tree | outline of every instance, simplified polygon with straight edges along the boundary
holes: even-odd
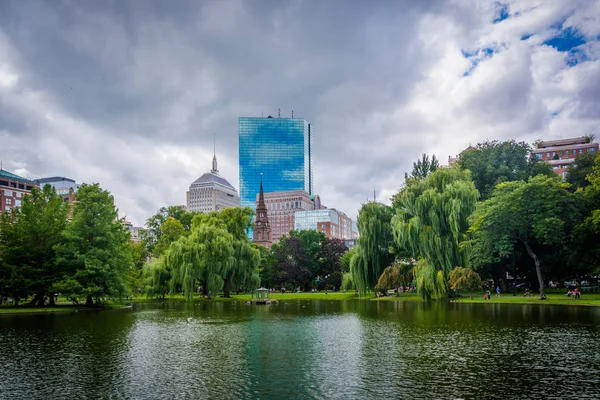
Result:
[[[170,244],[177,240],[180,237],[186,234],[186,231],[180,221],[174,218],[169,216],[160,226],[160,237],[154,248],[153,253],[155,257],[159,257],[169,248]]]
[[[198,285],[202,285],[206,294],[210,297],[216,296],[217,292],[223,288],[223,278],[229,271],[234,251],[232,244],[233,236],[224,228],[206,223],[194,227],[190,236],[183,236],[171,244],[165,256],[166,266],[172,270],[171,289],[174,294],[180,287],[190,302]]]
[[[250,241],[246,233],[251,223],[253,212],[249,207],[243,208],[227,208],[219,212],[212,212],[208,214],[199,214],[194,217],[193,224],[194,227],[208,224],[222,228],[232,235],[233,254],[226,274],[222,276],[224,283],[223,289],[224,297],[230,297],[231,287],[240,288],[246,286],[250,289],[254,289],[259,286],[260,280],[258,268],[261,260],[260,256],[260,252]]]
[[[145,247],[141,242],[136,243],[130,242],[130,249],[132,256],[132,267],[129,273],[128,280],[127,278],[130,293],[134,293],[140,290],[144,285],[143,269],[146,263],[148,256],[148,252]]]
[[[463,267],[455,267],[449,274],[448,279],[448,283],[451,289],[457,291],[461,290],[474,291],[479,290],[483,287],[483,283],[478,273],[473,270],[474,269]]]
[[[313,230],[304,230],[298,231],[292,230],[290,233],[290,237],[298,237],[302,242],[308,259],[305,266],[311,273],[314,276],[321,276],[325,275],[322,263],[322,247],[327,239],[324,233]]]
[[[530,146],[524,142],[517,142],[511,140],[502,142],[496,141],[488,141],[480,143],[474,148],[463,152],[458,162],[461,168],[471,171],[471,176],[482,200],[489,198],[497,184],[508,181],[525,180],[529,177],[541,174],[549,176],[555,175],[549,164],[528,156],[531,150]]]
[[[405,180],[412,179],[421,180],[425,178],[435,171],[439,168],[439,163],[435,155],[432,156],[430,161],[429,156],[423,153],[421,159],[420,159],[413,163],[413,169],[410,176],[405,172]]]
[[[586,177],[591,174],[594,165],[594,161],[596,157],[596,153],[586,152],[576,157],[575,162],[568,167],[566,172],[566,181],[571,184],[574,189],[583,188],[587,187],[590,184]]]
[[[165,263],[162,258],[158,260],[153,260],[145,264],[143,270],[143,274],[145,282],[145,292],[147,296],[157,296],[164,299],[169,290],[169,286],[171,281],[172,275],[171,270]]]
[[[363,205],[359,213],[358,219],[357,223],[360,235],[358,241],[356,253],[352,258],[350,265],[353,281],[360,293],[365,294],[369,288],[373,288],[382,272],[394,260],[394,255],[392,250],[393,244],[393,238],[391,230],[390,222],[392,218],[392,209],[388,206],[373,202]]]
[[[34,187],[30,194],[24,196],[21,207],[3,215],[0,225],[0,254],[2,258],[0,262],[6,270],[6,275],[1,273],[0,284],[0,292],[15,297],[31,295],[35,296],[33,302],[40,306],[44,306],[44,296],[49,295],[50,306],[54,304],[54,296],[50,291],[53,284],[61,279],[62,272],[56,262],[54,246],[57,244],[66,225],[68,208],[50,185],[45,185],[41,190]]]
[[[394,263],[385,269],[379,278],[375,289],[383,291],[401,286],[405,286],[413,281],[413,265],[411,261],[404,259],[394,261]]]
[[[325,238],[321,245],[321,249],[320,251],[321,257],[319,261],[320,266],[317,274],[324,279],[325,288],[330,287],[337,288],[341,287],[343,268],[341,263],[341,259],[348,249],[342,239],[334,238],[333,239]]]
[[[196,213],[188,212],[180,206],[170,206],[168,207],[161,207],[156,214],[149,218],[146,222],[143,238],[143,242],[147,249],[154,254],[154,248],[158,243],[162,235],[162,224],[170,217],[180,222],[186,232],[191,231],[192,219]]]
[[[280,241],[279,245],[273,247],[273,271],[274,281],[285,286],[300,287],[304,290],[308,290],[311,286],[311,281],[314,276],[307,266],[310,265],[311,260],[307,251],[301,238],[295,236],[289,237],[284,236]]]
[[[465,239],[468,228],[468,218],[474,210],[478,197],[478,192],[475,188],[468,171],[453,167],[438,170],[423,180],[413,182],[405,187],[395,196],[394,205],[396,213],[391,222],[395,240],[398,246],[407,250],[411,258],[418,259],[414,272],[417,283],[417,290],[425,298],[444,296],[447,275],[453,267],[466,265],[467,259],[465,251],[460,245]]]
[[[129,240],[129,234],[118,220],[113,198],[108,191],[102,190],[98,184],[89,185],[84,184],[79,187],[76,198],[77,202],[73,212],[72,220],[68,223],[61,241],[56,247],[58,262],[65,266],[67,271],[65,278],[58,287],[64,292],[84,295],[88,306],[93,305],[93,301],[99,302],[103,296],[121,295],[126,292],[125,280],[127,272],[133,265]]]
[[[517,243],[522,244],[534,263],[540,290],[540,298],[545,298],[544,287],[540,260],[538,254],[545,246],[558,245],[562,243],[565,237],[568,218],[574,218],[576,211],[571,196],[567,191],[568,184],[562,183],[558,177],[550,178],[541,175],[530,179],[526,182],[522,181],[507,182],[498,185],[491,198],[479,204],[472,218],[470,231],[474,234],[470,244],[473,248],[473,254],[484,253],[492,257],[503,258],[513,254]],[[472,260],[476,267],[483,259],[475,256]]]

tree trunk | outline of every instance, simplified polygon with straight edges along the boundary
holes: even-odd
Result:
[[[88,295],[86,299],[86,301],[85,306],[88,307],[92,307],[94,305],[93,300],[91,295]]]
[[[37,293],[35,297],[36,301],[36,305],[40,307],[42,307],[45,305],[44,302],[44,294],[42,293]]]
[[[546,298],[544,290],[544,283],[541,271],[540,264],[539,260],[536,255],[532,250],[528,242],[527,241],[523,241],[527,251],[530,256],[534,261],[536,268],[536,272],[538,279],[540,290],[540,299],[543,299],[542,300]]]
[[[224,285],[223,290],[224,293],[223,297],[229,298],[230,296],[231,277],[227,277],[224,281]]]
[[[202,285],[202,291],[203,289],[202,293],[203,295],[208,296],[208,291],[207,282],[203,282]]]
[[[54,294],[52,292],[49,296],[49,303],[48,305],[52,307],[56,306]]]

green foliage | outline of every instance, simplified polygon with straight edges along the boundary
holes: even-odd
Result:
[[[459,267],[455,267],[449,274],[448,278],[448,282],[450,289],[455,290],[462,290],[473,291],[482,289],[483,283],[478,273],[471,268]]]
[[[429,156],[423,153],[421,159],[420,159],[413,163],[413,169],[410,176],[405,172],[405,178],[408,182],[408,180],[420,180],[424,179],[439,168],[439,162],[434,154],[429,160]]]
[[[355,284],[360,293],[364,294],[377,283],[379,277],[383,271],[393,260],[394,255],[391,250],[393,244],[393,240],[390,223],[392,216],[392,212],[391,208],[385,205],[373,202],[364,205],[360,210],[357,223],[360,235],[356,249],[356,253],[352,258],[350,264],[350,270]]]
[[[112,196],[97,184],[90,185],[82,184],[78,190],[76,207],[74,209],[72,220],[67,226],[62,241],[56,248],[58,255],[58,262],[67,268],[65,280],[70,281],[70,293],[84,295],[87,299],[87,304],[91,305],[94,298],[98,302],[103,296],[121,295],[126,293],[125,276],[133,264],[129,240],[129,234],[116,219],[117,215]]]
[[[413,263],[407,260],[396,260],[393,264],[386,268],[380,276],[375,289],[382,290],[386,290],[410,284],[413,280]]]
[[[63,203],[61,198],[50,185],[46,185],[40,190],[34,187],[29,195],[25,195],[20,208],[16,208],[0,217],[0,293],[14,297],[26,297],[30,295],[36,295],[36,301],[43,306],[43,295],[51,295],[51,286],[61,278],[63,272],[60,265],[56,265],[54,248],[59,241],[67,222],[67,216],[68,206]]]
[[[417,292],[425,299],[441,299],[445,297],[447,292],[447,285],[443,270],[436,270],[426,259],[422,258],[417,263],[413,269],[414,278],[416,282],[416,286]]]
[[[541,174],[549,176],[555,175],[548,164],[528,156],[531,149],[529,145],[524,142],[517,142],[512,140],[503,142],[497,141],[488,141],[480,143],[473,149],[467,150],[462,153],[458,163],[461,168],[471,171],[471,176],[477,189],[480,193],[482,200],[489,198],[497,184],[508,181],[525,180],[529,177]]]
[[[172,269],[171,290],[174,294],[180,287],[190,302],[193,298],[193,294],[200,283],[203,285],[209,297],[216,296],[217,292],[223,288],[223,276],[227,275],[231,267],[231,259],[235,253],[232,245],[233,237],[226,229],[206,223],[195,227],[189,237],[181,237],[171,245],[165,256],[166,267]]]
[[[341,283],[340,290],[344,291],[353,290],[355,287],[355,283],[354,285],[352,274],[349,272],[344,272],[342,276],[342,281]]]
[[[587,152],[580,155],[576,158],[574,163],[570,165],[567,169],[566,181],[571,184],[574,189],[587,187],[590,183],[587,179],[587,176],[591,174],[594,166],[594,161],[596,157],[596,153]]]
[[[343,272],[348,272],[350,271],[350,267],[351,261],[354,256],[358,251],[358,246],[357,248],[356,246],[351,249],[345,252],[340,259],[340,262]]]
[[[188,212],[183,208],[179,206],[170,206],[168,207],[161,207],[156,214],[149,218],[146,222],[145,229],[142,240],[148,251],[155,255],[160,255],[155,253],[155,247],[160,241],[162,234],[162,226],[169,217],[173,218],[180,222],[186,232],[191,230],[193,217],[197,214],[192,212]]]
[[[438,170],[422,181],[415,181],[401,190],[394,198],[394,206],[396,213],[392,220],[394,237],[398,246],[406,249],[412,258],[426,261],[419,264],[419,274],[415,273],[415,277],[422,280],[420,288],[426,292],[424,297],[437,297],[445,286],[438,279],[438,275],[430,270],[440,271],[442,280],[454,266],[467,264],[465,249],[460,245],[466,238],[468,227],[468,218],[475,209],[478,193],[470,179],[470,173],[455,167]],[[427,292],[433,288],[436,292]]]
[[[489,261],[477,254],[486,254],[488,259],[494,258],[499,259],[504,258],[514,253],[516,243],[521,243],[536,265],[536,272],[540,286],[540,295],[544,297],[543,282],[539,259],[534,249],[545,246],[560,245],[564,240],[567,226],[572,224],[576,217],[577,210],[574,206],[572,196],[567,190],[568,184],[562,183],[558,177],[550,178],[541,175],[525,181],[506,182],[499,185],[491,198],[479,204],[472,218],[470,231],[474,234],[470,244],[473,249],[471,261],[475,267]]]
[[[145,292],[147,296],[152,296],[164,298],[167,293],[168,293],[172,275],[170,268],[167,267],[162,259],[157,260],[152,260],[144,265],[143,272],[145,283]]]
[[[154,248],[153,253],[155,257],[159,257],[169,248],[170,244],[177,240],[180,237],[186,234],[186,231],[180,221],[174,218],[169,216],[162,224],[160,228],[161,234],[159,239]]]

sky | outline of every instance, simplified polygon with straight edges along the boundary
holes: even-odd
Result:
[[[120,216],[140,226],[162,206],[184,204],[189,184],[211,168],[214,135],[220,174],[238,188],[238,154],[237,117],[275,115],[302,117],[314,125],[314,187],[325,205],[336,208],[355,218],[361,205],[376,194],[378,200],[387,204],[422,153],[435,154],[442,164],[468,146],[487,140],[536,141],[600,133],[600,0],[445,1],[277,0],[185,1],[36,1],[6,0],[0,1],[0,156],[4,169],[31,179],[62,175],[83,183],[98,183],[113,194]]]

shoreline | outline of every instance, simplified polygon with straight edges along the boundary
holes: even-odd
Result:
[[[471,298],[465,295],[448,300],[452,303],[473,304],[503,304],[526,305],[549,305],[572,306],[600,307],[600,293],[584,293],[580,299],[566,298],[565,294],[555,293],[549,293],[546,300],[541,300],[534,296],[526,298],[520,296],[504,295],[498,298],[493,296],[491,300],[486,300],[479,294]],[[60,304],[54,307],[34,307],[30,306],[12,307],[0,307],[0,315],[31,314],[45,314],[71,312],[78,312],[101,311],[131,308],[135,304],[139,304],[159,302],[186,302],[185,297],[178,295],[171,297],[167,297],[163,300],[154,298],[136,297],[124,304],[119,304],[119,299],[111,304],[89,308],[78,305]],[[337,301],[349,300],[378,301],[424,302],[418,294],[411,293],[398,296],[394,295],[384,297],[360,296],[354,292],[319,292],[315,293],[303,292],[301,293],[273,293],[269,295],[271,299],[282,301],[326,300]],[[229,298],[219,297],[212,299],[194,297],[194,302],[228,302],[235,301],[246,302],[252,299],[251,294],[233,295]]]

